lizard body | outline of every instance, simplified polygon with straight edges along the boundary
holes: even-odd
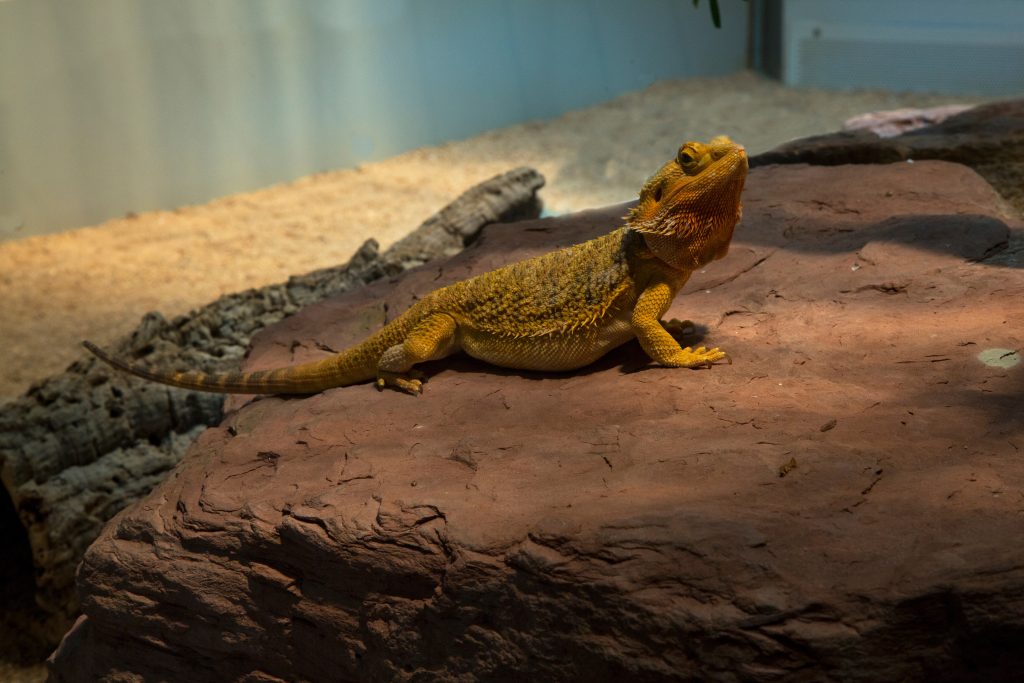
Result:
[[[506,368],[549,371],[570,370],[585,366],[635,336],[647,354],[659,364],[675,367],[703,367],[727,357],[721,349],[682,348],[660,319],[693,271],[726,254],[740,213],[740,196],[748,169],[744,148],[721,135],[708,143],[688,142],[643,186],[637,206],[627,215],[625,225],[602,237],[500,268],[431,292],[391,322],[356,346],[320,361],[266,371],[218,373],[152,371],[111,357],[88,341],[84,343],[89,350],[114,367],[150,380],[191,389],[229,393],[308,394],[376,379],[377,385],[420,394],[423,377],[413,365],[464,351],[471,356]]]

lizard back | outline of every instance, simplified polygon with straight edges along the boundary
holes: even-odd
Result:
[[[505,338],[526,338],[569,332],[595,325],[613,312],[621,296],[631,290],[632,280],[629,261],[630,248],[639,245],[642,238],[624,226],[604,236],[501,268],[449,286],[435,293],[461,326]]]

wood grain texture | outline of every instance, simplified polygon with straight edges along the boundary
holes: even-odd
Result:
[[[142,496],[167,475],[199,432],[221,420],[224,397],[156,386],[121,375],[84,354],[64,372],[34,385],[25,396],[0,406],[0,474],[4,488],[0,495],[9,497],[20,524],[4,524],[9,533],[0,539],[0,548],[25,547],[19,534],[26,533],[35,569],[35,606],[23,606],[24,620],[8,618],[14,630],[42,621],[46,624],[37,634],[52,647],[71,623],[78,609],[74,593],[74,572],[83,553],[110,517]],[[472,188],[382,255],[372,239],[346,264],[291,278],[287,282],[225,296],[206,306],[169,321],[156,312],[147,314],[137,329],[115,347],[118,355],[159,367],[181,365],[211,372],[238,367],[254,333],[317,301],[460,250],[486,223],[538,216],[541,210],[536,194],[544,179],[534,170],[520,167]],[[16,560],[13,552],[3,561],[26,561],[24,553]],[[19,596],[7,595],[5,605]]]

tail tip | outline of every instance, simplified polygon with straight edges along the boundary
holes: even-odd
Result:
[[[82,340],[82,346],[95,356],[100,359],[106,362],[111,362],[108,355],[99,347],[93,343],[87,340]]]

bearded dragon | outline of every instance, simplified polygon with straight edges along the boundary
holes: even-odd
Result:
[[[670,333],[689,323],[660,320],[692,272],[726,255],[741,212],[740,197],[748,169],[746,150],[723,135],[706,143],[688,142],[641,187],[638,204],[626,215],[624,225],[605,236],[503,267],[433,291],[358,345],[322,360],[273,370],[219,373],[153,371],[112,357],[86,340],[85,347],[111,366],[146,379],[193,390],[255,394],[314,394],[330,388],[376,380],[378,388],[388,387],[413,394],[421,394],[424,377],[415,364],[440,359],[459,351],[497,366],[521,370],[564,371],[584,367],[635,336],[649,357],[665,367],[703,368],[728,357],[720,348],[683,348]]]

